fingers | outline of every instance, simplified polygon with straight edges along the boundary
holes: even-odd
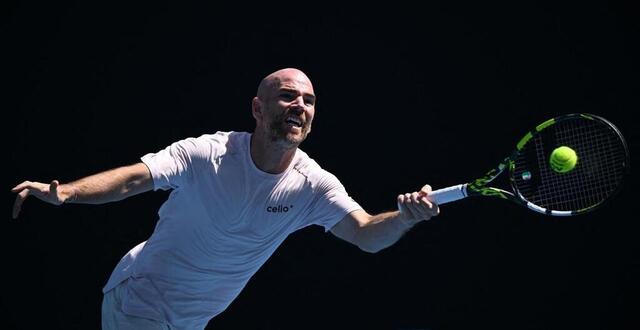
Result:
[[[12,192],[17,193],[13,208],[12,215],[14,219],[18,217],[24,202],[28,196],[32,195],[37,198],[46,202],[57,205],[61,204],[61,201],[58,195],[59,180],[54,180],[49,184],[37,182],[25,181],[17,185],[11,189]]]
[[[58,180],[54,180],[50,183],[49,188],[49,194],[53,196],[57,196],[58,194],[58,193],[57,189],[59,185],[59,181]]]
[[[404,194],[400,194],[397,198],[398,209],[402,215],[404,215],[405,218],[410,219],[415,219],[415,215],[414,215],[412,210],[408,207],[406,201],[406,197]]]
[[[423,193],[424,195],[428,195],[432,190],[431,186],[427,184],[428,185],[423,186],[420,191],[420,193]]]
[[[429,202],[432,202],[428,199],[428,195],[432,192],[432,190],[431,186],[427,184],[428,185],[423,186],[419,192],[418,192],[421,198],[422,197]]]
[[[18,193],[15,200],[12,212],[13,219],[17,218],[21,210],[23,202],[29,195],[30,191],[27,187],[33,184],[29,181],[24,181],[11,189],[11,192]]]
[[[427,220],[436,215],[439,214],[439,209],[436,204],[428,200],[426,196],[432,191],[430,185],[426,185],[418,192],[409,193],[398,195],[398,206],[400,211],[404,213],[409,218],[417,221],[422,220]]]
[[[29,181],[25,181],[21,183],[12,188],[11,191],[15,193],[19,192],[25,189],[30,185],[33,183]]]
[[[24,189],[18,193],[16,197],[16,199],[14,203],[12,215],[13,219],[16,219],[21,211],[22,205],[24,201],[28,196],[30,191],[28,190],[30,189]]]

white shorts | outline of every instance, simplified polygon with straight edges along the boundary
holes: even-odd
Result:
[[[102,305],[102,330],[155,330],[159,329],[168,330],[173,328],[166,323],[160,321],[129,315],[124,313],[121,308],[122,304],[122,291],[126,289],[126,285],[127,281],[123,281],[113,289],[104,294]]]

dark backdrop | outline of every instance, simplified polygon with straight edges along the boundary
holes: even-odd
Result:
[[[0,329],[98,329],[101,289],[119,258],[153,231],[157,209],[168,194],[160,192],[144,194],[119,203],[98,206],[72,205],[56,207],[28,199],[18,222],[9,220],[14,196],[7,190],[23,180],[65,181],[137,161],[142,154],[157,151],[175,140],[221,130],[253,130],[250,101],[262,76],[285,66],[304,70],[314,82],[318,100],[314,131],[301,147],[328,170],[337,175],[353,197],[372,213],[393,209],[397,193],[419,189],[425,182],[437,187],[463,182],[482,174],[510,151],[523,133],[552,116],[584,111],[609,118],[625,134],[634,157],[638,138],[638,85],[637,68],[638,17],[628,4],[613,2],[539,2],[487,4],[482,1],[445,1],[406,7],[395,4],[353,6],[270,2],[266,5],[171,2],[21,2],[5,4],[2,19],[3,140],[8,151],[4,164],[5,218],[1,223],[2,279]],[[395,245],[377,254],[366,254],[314,226],[293,234],[261,269],[230,308],[209,324],[212,329],[378,328],[383,329],[638,329],[640,260],[633,171],[620,195],[600,211],[576,218],[547,218],[501,200],[467,200],[443,207],[440,216],[418,226]]]

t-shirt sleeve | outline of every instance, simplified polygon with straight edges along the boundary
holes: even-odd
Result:
[[[318,186],[317,195],[312,212],[313,223],[324,227],[325,231],[328,231],[349,213],[362,208],[357,202],[350,197],[341,182],[332,174],[326,172]]]
[[[198,166],[202,166],[211,156],[212,151],[211,145],[207,143],[203,138],[189,138],[176,142],[156,153],[150,153],[143,156],[141,160],[149,169],[153,179],[154,185],[154,190],[165,190],[178,188],[192,179]]]

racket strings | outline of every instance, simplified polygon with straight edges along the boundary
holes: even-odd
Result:
[[[558,208],[569,209],[577,209],[586,208],[603,200],[618,186],[615,177],[615,171],[607,171],[607,164],[611,163],[612,155],[606,143],[607,139],[599,134],[581,134],[585,139],[575,140],[565,136],[566,131],[559,130],[558,140],[565,145],[572,142],[577,146],[575,148],[588,151],[582,156],[583,171],[582,175],[568,176],[559,176],[567,180],[557,180],[558,174],[550,170],[548,166],[542,166],[544,178],[550,179],[547,184],[542,186],[539,202],[554,205]],[[578,127],[578,131],[585,131],[584,127]],[[578,201],[582,201],[582,204],[574,204]],[[592,172],[596,175],[588,175]]]
[[[543,149],[542,139],[538,139],[537,144],[538,149],[539,165],[543,173],[543,178],[547,178],[547,185],[541,185],[541,192],[537,202],[549,205],[555,205],[557,209],[578,209],[585,208],[605,198],[608,189],[604,189],[608,182],[612,182],[610,177],[605,173],[592,177],[582,175],[566,176],[566,180],[557,180],[558,175],[542,162],[549,158],[545,156],[549,151]],[[573,140],[566,130],[558,130],[558,140],[562,145],[568,145],[572,141],[576,149],[585,150],[589,150],[587,146],[594,146],[597,152],[593,153],[588,153],[583,156],[582,164],[596,164],[595,160],[591,159],[596,154],[605,155],[610,153],[602,152],[602,135],[594,140],[592,135],[586,135],[584,127],[577,127],[576,129],[580,135],[588,138],[580,140]],[[586,204],[574,204],[579,201],[586,201]],[[561,142],[559,141],[571,141],[569,142]],[[582,187],[586,189],[579,189]]]
[[[615,172],[603,171],[601,165],[611,161],[611,153],[607,152],[608,148],[603,148],[605,139],[601,136],[582,134],[581,135],[589,138],[579,140],[567,139],[565,131],[560,130],[558,141],[568,141],[573,142],[577,149],[585,150],[589,151],[582,156],[583,170],[583,175],[564,176],[565,180],[557,180],[558,176],[555,172],[550,171],[546,164],[541,164],[541,168],[543,173],[543,177],[550,180],[546,180],[548,185],[542,185],[540,191],[538,202],[555,205],[559,208],[578,209],[590,206],[605,198],[610,190],[616,189],[610,185],[615,183]],[[584,204],[572,204],[576,201],[584,201]],[[584,127],[578,127],[578,131],[584,131]],[[548,158],[543,156],[540,160],[545,160]],[[597,175],[584,175],[584,174],[594,173]],[[567,145],[570,142],[559,142]]]
[[[620,184],[624,173],[626,157],[626,151],[621,138],[613,128],[601,121],[578,118],[557,123],[536,135],[522,150],[516,160],[513,180],[515,188],[526,200],[546,209],[567,211],[568,210],[580,210],[592,207],[602,202],[615,192]],[[567,173],[558,173],[552,170],[549,164],[549,156],[552,150],[561,145],[566,145],[575,150],[578,156],[578,163],[574,169]]]

